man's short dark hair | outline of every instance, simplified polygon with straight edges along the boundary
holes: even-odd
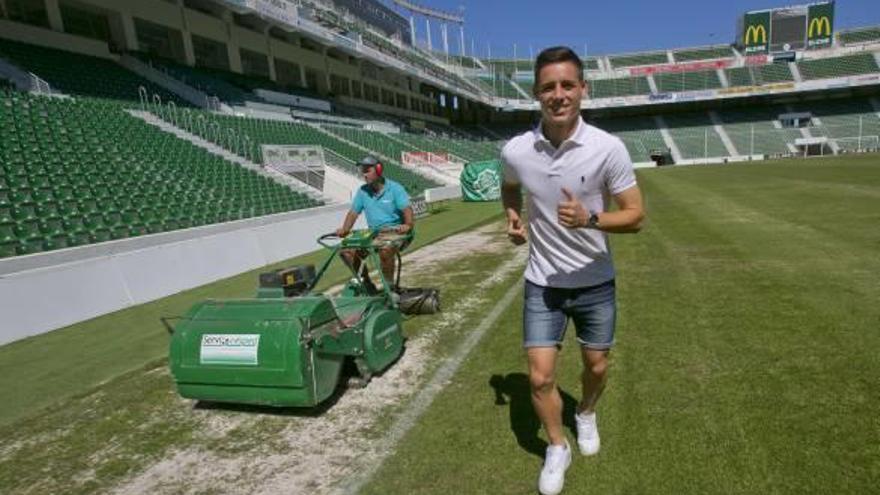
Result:
[[[583,81],[583,62],[571,48],[564,46],[558,46],[545,49],[539,53],[536,59],[534,69],[534,76],[535,84],[537,84],[540,71],[544,66],[561,62],[571,62],[576,66],[578,74],[579,80]]]

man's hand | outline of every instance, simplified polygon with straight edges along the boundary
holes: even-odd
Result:
[[[396,229],[397,233],[401,234],[405,234],[409,232],[412,228],[412,226],[404,223],[396,227]]]
[[[347,236],[347,235],[351,232],[343,227],[339,227],[335,232],[338,237],[343,238]]]
[[[558,205],[557,209],[558,219],[558,223],[563,226],[569,228],[579,228],[584,227],[588,224],[589,215],[587,211],[584,207],[574,196],[571,191],[564,187],[561,190],[563,194],[564,198]]]
[[[508,216],[507,232],[509,240],[515,245],[521,245],[527,242],[527,238],[526,229],[520,217],[516,216],[512,217]]]

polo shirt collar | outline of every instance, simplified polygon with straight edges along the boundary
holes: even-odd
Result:
[[[374,198],[379,198],[383,196],[387,192],[388,188],[388,181],[386,178],[382,191],[377,193],[373,189],[369,184],[365,184],[361,186],[365,193]]]
[[[587,144],[587,138],[588,130],[586,124],[581,116],[578,116],[578,121],[575,130],[571,136],[561,143],[559,147],[560,149],[566,146],[566,143],[573,143],[570,145],[579,146],[583,146]],[[543,133],[542,123],[540,121],[533,131],[536,143],[539,143],[543,146],[553,148],[552,144]]]

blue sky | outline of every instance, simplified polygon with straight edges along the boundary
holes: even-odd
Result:
[[[464,6],[466,50],[471,51],[472,41],[478,56],[484,57],[489,42],[493,56],[511,56],[516,42],[518,57],[528,58],[530,43],[535,54],[542,47],[567,44],[583,54],[585,42],[589,54],[598,55],[655,49],[729,43],[734,42],[737,17],[746,11],[806,3],[794,1],[766,0],[685,0],[664,2],[643,0],[615,0],[605,1],[581,0],[414,0],[419,4],[450,11],[458,11],[459,6]],[[880,0],[837,0],[834,30],[880,24]],[[458,52],[459,36],[458,28],[449,27],[450,51]],[[439,29],[435,28],[432,33],[433,48],[443,47]],[[417,19],[416,31],[419,38],[424,38],[425,22]]]

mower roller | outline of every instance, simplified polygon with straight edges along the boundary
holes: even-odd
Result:
[[[352,380],[354,385],[365,386],[373,375],[389,367],[403,352],[402,315],[399,305],[401,298],[379,269],[381,290],[364,284],[364,270],[380,267],[378,253],[385,241],[399,244],[412,238],[412,233],[387,241],[371,230],[359,230],[342,239],[331,233],[320,237],[317,242],[331,252],[316,274],[313,265],[299,266],[262,274],[255,299],[209,300],[195,304],[173,327],[169,318],[162,319],[171,334],[169,365],[178,391],[185,398],[209,401],[291,407],[312,407],[327,399],[338,386],[346,360],[352,360],[358,373]],[[331,297],[314,290],[334,260],[341,260],[342,249],[358,250],[365,254],[363,270],[349,269],[353,275],[337,296]],[[439,310],[436,289],[409,289],[401,292],[416,302],[413,311],[423,314]]]

